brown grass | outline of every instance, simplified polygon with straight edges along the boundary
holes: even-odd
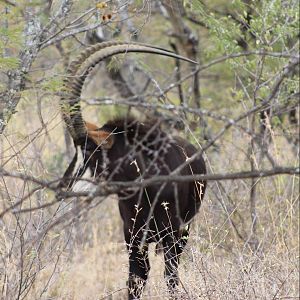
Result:
[[[210,182],[207,194],[200,212],[193,223],[190,240],[182,258],[180,269],[181,284],[180,289],[181,299],[297,299],[299,294],[299,178],[294,176],[278,176],[257,181],[257,204],[258,226],[255,237],[251,233],[251,221],[249,209],[249,198],[250,180],[231,181],[218,183]],[[8,213],[1,222],[0,233],[0,289],[4,299],[17,299],[21,277],[33,282],[21,295],[20,299],[125,299],[128,261],[122,234],[122,226],[115,197],[110,197],[71,225],[54,227],[41,241],[31,242],[48,223],[69,210],[73,203],[64,203],[36,212],[18,215]],[[52,179],[59,176],[66,166],[60,117],[57,109],[53,109],[53,102],[48,100],[44,104],[44,122],[47,126],[47,132],[42,126],[35,110],[35,103],[28,106],[20,105],[18,116],[9,125],[1,145],[1,164],[8,170],[36,176],[41,179]],[[250,169],[247,155],[249,138],[234,129],[221,140],[219,153],[209,149],[206,159],[210,172],[227,172]],[[143,299],[167,299],[167,292],[163,277],[163,259],[161,255],[155,257],[153,245],[150,250],[151,273]],[[21,199],[34,185],[22,180],[6,177],[1,179],[1,209]],[[269,150],[279,165],[296,165],[298,161],[278,128],[272,132],[273,140]],[[49,202],[53,200],[54,194],[44,189],[33,194],[22,206],[27,207]],[[269,167],[265,160],[256,162],[259,168]],[[259,249],[254,251],[252,245],[254,238],[259,242]],[[25,243],[21,250],[22,238]]]

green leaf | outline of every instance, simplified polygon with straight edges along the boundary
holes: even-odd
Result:
[[[19,64],[19,60],[18,58],[10,57],[4,57],[6,58],[0,57],[0,69],[1,71],[5,71],[17,68]]]

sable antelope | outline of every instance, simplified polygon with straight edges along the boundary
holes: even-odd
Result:
[[[74,158],[67,170],[62,181],[61,186],[71,182],[66,179],[75,172],[77,177],[82,177],[88,170],[98,179],[102,178],[106,180],[123,182],[138,181],[158,175],[168,175],[185,162],[187,157],[192,156],[196,151],[195,147],[182,138],[170,136],[161,129],[159,121],[150,123],[141,123],[132,118],[122,118],[110,121],[100,128],[83,120],[79,103],[82,87],[87,76],[93,67],[104,59],[119,53],[136,52],[143,52],[157,54],[186,60],[190,60],[158,47],[135,43],[106,42],[95,45],[86,49],[76,60],[72,62],[68,70],[68,76],[64,84],[66,94],[61,99],[61,107],[64,120],[77,148]],[[170,182],[150,185],[144,188],[119,191],[119,208],[123,223],[124,234],[129,254],[129,268],[128,295],[129,299],[140,299],[150,268],[148,256],[148,244],[152,242],[163,244],[165,263],[165,276],[169,290],[174,295],[178,281],[178,270],[179,258],[188,240],[189,223],[198,211],[205,192],[206,182]],[[179,170],[181,175],[206,174],[204,159],[200,156]],[[79,151],[83,157],[83,163],[78,171],[74,169]]]

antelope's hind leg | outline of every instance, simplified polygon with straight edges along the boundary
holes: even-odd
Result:
[[[176,299],[177,288],[179,283],[178,268],[180,257],[187,243],[188,239],[189,232],[189,228],[186,228],[179,237],[176,238],[174,235],[167,235],[163,240],[164,251],[165,267],[165,273],[164,273],[171,299]]]

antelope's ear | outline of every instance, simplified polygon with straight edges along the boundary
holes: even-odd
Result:
[[[113,146],[114,142],[114,137],[112,134],[112,133],[101,130],[91,130],[89,131],[88,132],[88,136],[99,146],[100,146],[105,149],[109,149]]]
[[[85,121],[85,125],[88,132],[91,131],[97,130],[99,127],[96,125],[92,123]]]

